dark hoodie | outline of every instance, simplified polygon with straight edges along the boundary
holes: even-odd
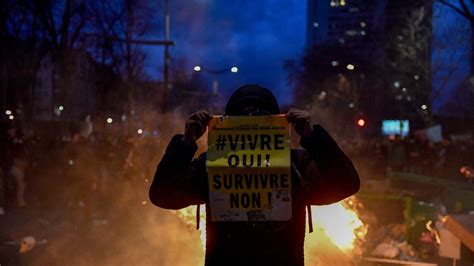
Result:
[[[241,106],[252,106],[257,107],[263,110],[267,111],[268,114],[279,114],[280,112],[278,103],[276,99],[271,91],[258,85],[252,84],[248,84],[250,85],[245,85],[236,90],[229,99],[225,109],[225,114],[230,116],[237,115],[247,115],[244,113],[242,113]]]
[[[357,192],[359,188],[359,177],[350,160],[340,149],[335,142],[321,126],[315,125],[313,129],[313,134],[311,138],[301,138],[300,143],[304,150],[291,150],[292,167],[291,171],[292,185],[292,219],[285,222],[212,222],[209,215],[208,189],[205,153],[193,160],[194,155],[197,150],[197,144],[187,145],[181,142],[183,135],[179,134],[173,137],[162,159],[157,168],[149,193],[152,203],[160,207],[168,209],[178,209],[198,204],[205,204],[207,216],[206,235],[206,256],[205,265],[304,265],[305,206],[330,204],[341,200]],[[230,98],[226,107],[226,115],[244,115],[245,107],[249,106],[262,110],[267,114],[279,114],[278,102],[270,91],[257,85],[247,85],[238,89]]]

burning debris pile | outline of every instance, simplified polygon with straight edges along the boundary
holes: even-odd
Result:
[[[368,235],[366,239],[367,246],[365,247],[367,252],[372,256],[382,258],[415,261],[419,261],[419,253],[414,249],[412,245],[408,244],[406,238],[406,230],[404,224],[389,224],[378,227],[373,233]]]

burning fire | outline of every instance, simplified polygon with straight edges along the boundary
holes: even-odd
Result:
[[[351,198],[343,202],[322,206],[312,206],[312,218],[315,229],[319,229],[326,234],[333,244],[346,253],[350,253],[354,251],[357,238],[362,240],[366,233],[366,228],[358,216],[354,208],[355,200]],[[310,242],[312,238],[310,234]]]
[[[360,255],[360,251],[357,246],[357,240],[362,240],[365,236],[367,229],[359,218],[355,208],[356,201],[353,197],[342,202],[324,206],[312,206],[312,217],[314,230],[314,234],[307,233],[305,244],[305,257],[308,261],[307,265],[326,265],[317,255],[323,253],[327,254],[329,249],[335,257],[341,257],[341,255],[346,255],[345,261],[350,261],[351,255]],[[192,206],[187,208],[176,211],[176,213],[187,225],[189,229],[195,229],[196,223],[196,206]],[[200,209],[200,234],[201,242],[204,252],[206,239],[205,206],[201,204]]]

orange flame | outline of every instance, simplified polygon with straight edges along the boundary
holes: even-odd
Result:
[[[337,246],[342,251],[346,253],[353,252],[356,247],[355,245],[357,239],[363,239],[367,231],[367,229],[359,218],[358,215],[353,207],[354,201],[352,198],[343,202],[339,202],[334,204],[322,206],[312,206],[312,217],[315,228],[321,229],[322,232],[326,234],[333,244]]]

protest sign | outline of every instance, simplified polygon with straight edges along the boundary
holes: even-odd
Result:
[[[291,219],[291,167],[289,141],[289,127],[285,115],[274,115],[272,116],[243,116],[227,117],[217,116],[212,119],[209,125],[207,160],[206,164],[208,176],[210,211],[212,221],[285,221]]]

